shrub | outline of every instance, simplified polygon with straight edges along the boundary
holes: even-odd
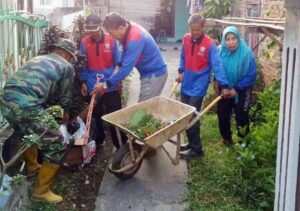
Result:
[[[279,121],[279,111],[280,83],[276,82],[274,85],[266,89],[262,92],[258,94],[258,99],[254,106],[254,108],[251,112],[251,119],[254,121],[251,126],[251,132],[243,140],[239,139],[242,144],[238,144],[233,150],[233,154],[229,156],[234,156],[237,160],[234,168],[236,168],[235,175],[230,179],[235,180],[235,185],[233,189],[234,194],[242,198],[246,202],[248,206],[256,209],[271,210],[273,206],[274,193],[275,187],[276,161],[277,138]],[[248,146],[245,145],[249,142]]]

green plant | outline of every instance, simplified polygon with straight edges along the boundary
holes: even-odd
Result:
[[[34,202],[23,207],[21,210],[26,211],[30,210],[31,211],[54,211],[58,210],[57,208],[57,204],[53,204],[41,201],[34,201]]]
[[[239,140],[242,144],[236,146],[233,151],[233,154],[236,158],[236,172],[235,176],[237,186],[232,190],[235,194],[243,199],[250,207],[257,208],[261,210],[268,210],[272,209],[274,196],[275,184],[276,151],[277,147],[277,137],[279,121],[279,99],[280,95],[279,88],[279,81],[272,86],[266,89],[258,95],[258,99],[255,105],[255,111],[252,115],[253,124],[251,126],[251,132],[244,138]]]
[[[34,144],[39,144],[39,140],[45,135],[47,131],[55,129],[56,131],[59,127],[59,126],[56,121],[55,118],[61,118],[63,115],[63,109],[59,106],[52,106],[47,109],[42,111],[38,116],[33,124],[37,125],[41,124],[47,129],[40,134],[37,134],[33,132],[29,135],[23,137],[20,148],[18,150],[14,156],[7,162],[5,162],[2,156],[3,144],[5,143],[0,143],[0,187],[1,187],[4,175],[6,171],[11,165],[15,163],[18,158],[31,146]]]
[[[218,127],[217,115],[213,114],[206,114],[201,119],[201,135],[205,152],[205,157],[193,160],[188,163],[189,175],[189,179],[187,183],[188,190],[188,194],[185,196],[189,203],[189,208],[186,210],[197,211],[222,211],[232,211],[230,210],[239,211],[249,211],[241,199],[232,194],[232,190],[235,185],[235,179],[233,175],[235,175],[236,168],[234,168],[235,162],[235,157],[231,154],[227,154],[226,151],[231,151],[231,149],[225,147],[219,143],[220,137]]]
[[[264,76],[262,70],[262,66],[259,60],[260,59],[256,59],[257,71],[257,75],[254,86],[254,91],[263,91],[264,87],[265,89]],[[256,98],[255,99],[256,101]]]
[[[228,15],[231,10],[234,0],[205,0],[205,4],[204,9],[202,13],[204,17],[209,18],[215,18],[219,19],[227,15]]]
[[[13,176],[11,182],[11,184],[15,187],[21,186],[25,183],[26,179],[26,176],[20,174],[16,174],[18,175]]]
[[[273,208],[276,157],[279,103],[280,89],[280,81],[278,81],[272,86],[267,88],[258,94],[257,100],[251,113],[252,122],[251,131],[243,140],[237,138],[235,133],[234,140],[241,141],[230,148],[225,147],[219,144],[220,137],[217,122],[217,118],[215,114],[210,114],[204,115],[201,119],[201,136],[205,151],[205,157],[200,159],[192,160],[189,164],[189,180],[187,184],[189,190],[186,199],[189,203],[189,210],[239,210],[243,211],[264,210],[272,210]],[[234,128],[235,124],[231,126]]]
[[[128,123],[127,122],[124,126],[139,137],[143,139],[151,135],[159,130],[163,128],[168,124],[167,122],[163,122],[160,118],[156,118],[144,108],[140,109],[138,109],[131,117]]]

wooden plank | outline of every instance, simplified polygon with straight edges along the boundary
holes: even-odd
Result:
[[[283,32],[285,27],[276,25],[271,24],[253,23],[249,23],[233,21],[229,21],[217,19],[207,19],[207,23],[208,25],[210,24],[221,23],[227,25],[245,26],[246,27],[262,27],[270,29],[277,30]]]
[[[264,27],[260,27],[261,30],[275,42],[280,48],[281,50],[283,47],[282,41],[281,43],[268,29]]]
[[[256,23],[272,24],[283,24],[283,25],[285,24],[285,20],[274,20],[270,19],[268,20],[258,19],[246,18],[230,17],[226,17],[222,19],[225,20],[233,20],[242,21]]]
[[[260,39],[258,43],[256,43],[256,44],[252,49],[253,52],[259,45],[267,36],[268,35],[264,35],[264,36],[261,40]]]

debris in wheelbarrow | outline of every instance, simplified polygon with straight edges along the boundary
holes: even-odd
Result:
[[[150,136],[161,129],[167,126],[172,122],[170,121],[164,121],[159,118],[155,118],[147,109],[143,108],[141,108],[136,111],[131,117],[129,122],[123,125],[127,128],[127,129],[131,131],[135,134],[142,139],[146,138],[146,137]]]

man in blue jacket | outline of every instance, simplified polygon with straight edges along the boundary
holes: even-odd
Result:
[[[89,34],[83,38],[80,45],[80,52],[87,57],[87,66],[80,74],[80,79],[82,84],[81,91],[82,95],[86,96],[92,92],[97,80],[97,75],[103,76],[103,82],[111,77],[114,72],[118,67],[119,57],[118,43],[114,38],[109,35],[104,34],[101,28],[101,20],[99,16],[92,14],[86,18],[86,32]],[[121,95],[118,89],[118,83],[116,83],[104,91],[101,97],[96,98],[98,99],[93,111],[93,116],[95,124],[95,130],[96,137],[94,137],[97,145],[99,146],[104,143],[105,136],[102,119],[101,118],[105,111],[108,113],[121,109]],[[110,125],[110,131],[113,143],[116,148],[120,148],[116,132],[114,127]],[[122,139],[124,143],[126,139],[124,134],[122,134]]]
[[[140,74],[141,81],[141,85],[139,97],[139,102],[160,95],[167,78],[167,68],[163,58],[159,49],[152,36],[141,26],[133,22],[126,21],[123,17],[118,14],[113,12],[106,15],[106,16],[103,22],[103,26],[111,36],[118,40],[122,46],[123,50],[121,57],[121,62],[119,70],[116,74],[106,80],[103,86],[101,85],[95,86],[92,93],[99,93],[103,92],[103,89],[108,89],[114,86],[124,79],[125,77],[129,75],[133,68],[136,67]]]
[[[190,29],[190,33],[187,33],[183,38],[183,40],[180,58],[180,63],[178,71],[179,73],[176,79],[177,81],[182,83],[181,88],[181,100],[182,102],[195,107],[198,112],[201,109],[202,101],[207,91],[209,85],[211,74],[211,70],[213,70],[216,79],[219,83],[222,89],[222,93],[225,98],[230,96],[229,86],[219,55],[218,56],[217,48],[212,39],[204,33],[204,18],[198,14],[194,14],[189,17],[188,24]],[[202,143],[200,137],[200,124],[198,120],[191,128],[187,130],[188,144],[181,148],[180,154],[182,158],[190,159],[203,156]]]

